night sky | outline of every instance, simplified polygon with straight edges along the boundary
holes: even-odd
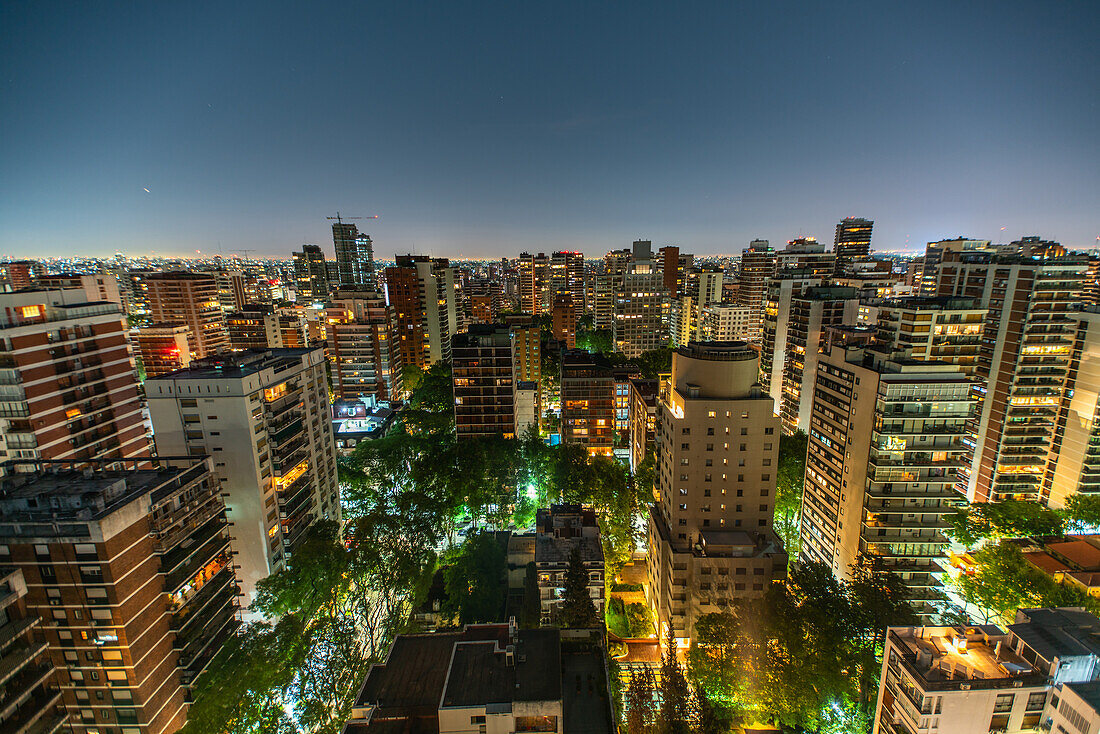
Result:
[[[702,253],[739,252],[755,236],[780,244],[800,234],[830,241],[836,220],[848,215],[875,218],[875,250],[923,249],[925,241],[961,234],[1004,242],[1036,233],[1074,248],[1096,247],[1100,231],[1100,2],[796,3],[436,3],[18,2],[0,3],[0,255],[213,254],[247,248],[282,257],[309,241],[332,247],[326,214],[381,215],[365,225],[381,258],[408,251],[455,257],[514,256],[522,250],[582,249],[592,257],[641,237]]]

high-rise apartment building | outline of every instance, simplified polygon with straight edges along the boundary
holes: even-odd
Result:
[[[308,527],[321,518],[339,521],[341,513],[335,463],[336,457],[329,404],[323,348],[228,354],[194,362],[188,369],[146,381],[145,388],[159,455],[209,455],[226,500],[228,517],[234,528],[234,545],[245,605],[252,603],[256,582],[281,568]]]
[[[174,732],[184,724],[191,696],[189,688],[240,622],[230,532],[218,482],[211,474],[208,460],[187,458],[138,462],[141,467],[71,469],[64,464],[26,465],[0,479],[0,543],[5,565],[19,568],[26,580],[26,607],[44,620],[37,637],[49,650],[52,664],[62,671],[61,703],[68,714],[67,731],[83,734],[98,732]],[[4,721],[11,731],[54,731],[52,715],[40,718],[38,723]],[[7,685],[28,686],[47,672],[46,665],[7,680]],[[56,693],[46,691],[45,699],[55,700]]]
[[[799,237],[789,241],[784,249],[776,253],[776,269],[778,274],[787,271],[800,272],[808,276],[816,276],[822,278],[829,278],[835,270],[835,253],[829,251],[825,243],[819,243],[814,237]]]
[[[744,342],[691,343],[674,351],[669,391],[661,396],[658,421],[657,500],[649,515],[646,597],[658,620],[658,636],[663,637],[670,628],[677,639],[693,638],[697,619],[710,612],[728,611],[732,600],[761,597],[771,580],[786,575],[787,556],[772,528],[780,431],[769,397],[759,388],[756,351]]]
[[[616,350],[630,357],[666,346],[669,340],[669,322],[670,300],[664,286],[663,274],[652,257],[651,242],[638,240],[633,243],[630,259],[623,263],[624,272],[617,279],[614,305],[613,339]]]
[[[585,285],[584,260],[583,253],[575,251],[559,251],[553,253],[551,257],[548,274],[551,305],[555,302],[558,296],[566,293],[570,295],[572,302],[578,310],[583,310]]]
[[[598,355],[581,350],[572,350],[562,353],[560,382],[561,400],[561,438],[563,443],[577,443],[585,446],[591,455],[612,455],[614,446],[615,418],[615,377],[609,364]]]
[[[575,348],[577,316],[575,305],[571,295],[567,294],[555,295],[551,317],[552,331],[553,338],[559,342],[567,349]]]
[[[155,377],[189,366],[191,359],[189,341],[190,329],[185,324],[153,324],[147,327],[130,330],[129,336],[132,346],[146,378]]]
[[[792,434],[799,430],[805,431],[809,424],[811,408],[811,395],[819,356],[825,343],[827,327],[855,323],[859,302],[857,291],[853,288],[834,286],[808,287],[791,297],[790,316],[787,327],[782,378],[782,397],[780,412],[784,434]]]
[[[616,287],[616,277],[609,273],[598,273],[591,276],[591,309],[593,317],[593,324],[596,329],[607,330],[613,329],[614,323],[614,310]]]
[[[0,570],[0,619],[5,620],[1,628],[4,634],[0,641],[0,653],[6,662],[4,669],[5,684],[0,693],[0,709],[5,715],[1,723],[7,731],[51,734],[62,730],[67,722],[68,714],[63,701],[58,672],[52,662],[47,643],[37,631],[43,628],[43,620],[35,610],[27,607],[28,586],[21,570],[8,566],[11,560],[10,549],[3,559],[5,566]]]
[[[920,282],[916,284],[919,289],[920,296],[937,296],[937,277],[940,263],[944,260],[944,252],[952,252],[956,258],[963,252],[987,251],[990,247],[990,240],[976,240],[960,237],[952,239],[927,243],[925,255],[921,260],[921,275]]]
[[[541,383],[542,373],[541,336],[540,329],[537,325],[530,323],[511,324],[515,374],[516,381]]]
[[[153,323],[183,323],[191,329],[191,350],[193,358],[203,358],[227,350],[229,346],[223,311],[219,300],[217,283],[213,274],[177,271],[164,273],[150,273],[145,278],[147,302],[150,317]]]
[[[645,458],[647,453],[655,448],[659,384],[658,380],[634,378],[629,380],[629,438],[631,471],[636,471]]]
[[[550,283],[551,279],[551,259],[542,252],[534,256],[525,252],[520,254],[518,268],[520,309],[523,313],[535,315],[549,312],[552,303]]]
[[[396,266],[385,269],[387,301],[394,309],[402,361],[403,364],[426,368],[437,362],[450,360],[451,337],[458,333],[459,313],[456,268],[450,266],[447,259],[434,259],[421,255],[396,256]]]
[[[945,252],[937,273],[937,295],[973,299],[989,312],[980,350],[976,384],[981,401],[973,431],[975,439],[973,462],[964,478],[969,501],[994,501],[1011,497],[1047,501],[1053,476],[1057,413],[1064,396],[1072,352],[1075,323],[1069,316],[1080,301],[1088,258],[1063,254],[1059,246],[1033,237],[1012,244],[1019,254],[999,255],[983,252]]]
[[[966,452],[967,425],[973,410],[969,377],[957,366],[940,362],[914,360],[902,351],[851,348],[820,355],[811,392],[806,395],[811,407],[801,530],[802,559],[825,563],[839,579],[850,580],[855,563],[898,574],[908,588],[908,598],[918,613],[928,616],[938,611],[940,560],[948,546],[945,515],[953,513],[958,499],[954,489]]]
[[[304,303],[323,302],[327,300],[330,290],[330,285],[328,280],[325,256],[319,245],[305,244],[300,252],[292,252],[296,297],[297,301]]]
[[[89,302],[83,289],[31,290],[0,294],[0,351],[0,435],[7,458],[84,460],[100,458],[123,458],[147,456],[149,452],[134,367],[119,303]]]
[[[848,217],[837,224],[834,241],[834,251],[835,259],[834,274],[843,275],[852,261],[868,257],[871,251],[871,240],[874,221],[862,218]]]
[[[506,325],[473,325],[467,333],[455,335],[452,340],[452,374],[455,404],[456,433],[459,439],[492,436],[515,437],[515,387],[511,329]]]
[[[738,273],[739,287],[737,304],[750,310],[749,336],[748,341],[759,344],[761,340],[762,321],[768,281],[775,275],[777,263],[776,253],[766,240],[753,240],[748,247],[743,250]]]
[[[688,277],[692,269],[694,256],[687,253],[681,253],[678,246],[669,245],[659,248],[657,258],[657,265],[662,274],[662,281],[664,289],[668,292],[670,298],[677,298],[685,292]]]
[[[817,258],[824,249],[823,245],[802,243],[796,240],[789,243],[787,248],[778,254],[778,266],[775,275],[769,279],[765,299],[762,321],[761,362],[761,381],[778,411],[782,403],[783,369],[786,359],[788,329],[791,319],[792,299],[811,287],[824,285],[830,279],[833,266],[832,253],[827,260],[814,259],[806,260],[790,258],[784,259],[784,254],[791,255],[793,245],[796,250],[810,249],[813,258]]]
[[[351,400],[369,396],[385,401],[399,400],[403,396],[402,357],[398,342],[395,314],[392,306],[388,306],[379,293],[347,291],[340,290],[332,304],[326,330],[327,355],[330,362],[333,392],[338,399]]]
[[[888,350],[906,350],[914,360],[944,362],[958,366],[970,377],[976,376],[986,313],[973,299],[933,298],[912,297],[883,302],[878,309],[876,341]]]
[[[118,277],[111,273],[78,274],[68,273],[53,275],[42,275],[36,278],[35,282],[37,288],[50,290],[61,289],[80,288],[84,290],[89,302],[107,301],[117,303],[122,303]]]
[[[376,285],[376,280],[373,244],[370,236],[359,232],[356,225],[339,221],[332,225],[333,240],[340,286],[373,289]]]
[[[746,306],[717,305],[705,306],[701,311],[697,336],[698,340],[707,341],[758,341],[760,334],[760,315],[755,308]]]
[[[1057,447],[1052,458],[1054,465],[1050,477],[1049,505],[1056,508],[1064,507],[1068,497],[1075,493],[1100,493],[1100,306],[1090,304],[1081,311],[1070,314],[1070,318],[1076,323],[1075,336],[1063,399],[1060,405],[1055,443]]]
[[[1018,609],[1006,631],[995,625],[940,627],[892,627],[887,630],[873,734],[897,734],[926,730],[964,734],[1051,732],[1058,734],[1084,734],[1100,728],[1100,647],[1097,643],[1100,619],[1079,607]]]
[[[213,277],[217,291],[217,296],[220,307],[224,312],[231,312],[242,308],[249,303],[257,303],[261,300],[255,290],[255,279],[252,275],[253,290],[249,293],[249,286],[250,275],[242,270],[223,267],[219,266],[207,272]]]

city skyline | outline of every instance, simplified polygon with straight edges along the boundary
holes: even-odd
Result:
[[[798,7],[612,11],[584,7],[483,9],[456,5],[432,13],[413,7],[342,10],[338,27],[364,31],[321,32],[322,10],[275,13],[246,7],[114,13],[91,7],[49,12],[8,6],[1,12],[11,38],[0,51],[6,74],[0,184],[0,252],[17,257],[59,253],[108,256],[116,251],[182,256],[250,249],[268,257],[329,239],[326,215],[381,216],[363,223],[380,253],[421,252],[450,257],[495,258],[524,250],[606,252],[639,237],[679,245],[698,254],[737,253],[756,237],[778,244],[805,234],[829,242],[834,222],[849,214],[876,220],[875,249],[920,251],[926,242],[959,235],[1010,241],[1036,233],[1078,250],[1097,246],[1097,137],[1092,128],[1098,92],[1090,77],[1099,53],[1088,37],[1097,6],[964,8]]]

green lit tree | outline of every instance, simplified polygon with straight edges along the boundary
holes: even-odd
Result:
[[[522,625],[526,628],[538,628],[541,624],[541,598],[536,567],[533,561],[526,564],[524,583],[524,600],[522,610]]]
[[[779,442],[779,451],[774,526],[776,532],[782,539],[789,558],[798,558],[800,546],[800,517],[805,471],[805,463],[807,447],[807,435],[803,432],[799,431],[790,436],[781,436]]]
[[[598,626],[599,618],[588,589],[589,573],[585,567],[581,555],[579,546],[574,546],[571,553],[565,575],[563,601],[558,614],[558,620],[562,627],[571,628],[589,628]]]
[[[505,578],[507,570],[505,550],[494,533],[478,532],[470,536],[444,567],[444,584],[447,597],[443,608],[455,617],[460,624],[497,622],[502,616],[507,588]]]
[[[676,641],[672,630],[670,628],[666,641],[661,668],[660,694],[661,702],[659,711],[660,729],[661,734],[686,734],[694,729],[696,718],[693,697],[682,666],[678,657]]]

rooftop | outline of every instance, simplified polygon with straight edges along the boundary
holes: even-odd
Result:
[[[536,536],[535,555],[535,563],[568,563],[574,548],[579,548],[582,562],[603,562],[604,558],[602,549],[599,539],[595,537],[571,537],[565,538],[541,533]]]
[[[188,466],[176,467],[163,464],[158,468],[125,470],[77,470],[55,467],[31,473],[13,472],[0,480],[0,521],[14,522],[18,525],[26,523],[61,521],[87,521],[99,519],[132,502],[137,498],[170,482],[187,482],[206,472],[205,464],[188,458]]]
[[[315,350],[311,348],[280,348],[223,353],[203,359],[194,361],[188,367],[149,379],[149,381],[168,380],[210,379],[214,378],[235,379],[256,374],[272,366],[276,372],[299,364],[303,356]]]
[[[460,631],[397,636],[384,663],[373,665],[355,703],[356,708],[374,706],[369,731],[436,731],[438,727],[437,713],[439,706],[471,706],[529,701],[560,700],[562,696],[560,638],[558,629],[511,630],[508,624],[471,625]],[[510,644],[514,652],[510,660],[508,652]],[[407,728],[391,728],[398,722]]]
[[[1055,657],[1062,658],[1085,655],[1100,655],[1100,619],[1078,607],[1063,608],[1023,609],[1017,610],[1016,623],[1008,627],[1010,631],[1045,660],[1053,661]]]
[[[1091,570],[1100,568],[1100,549],[1084,539],[1078,539],[1046,544],[1045,549],[1056,557],[1060,557],[1073,566],[1080,570]]]
[[[900,650],[914,673],[924,681],[926,688],[954,687],[956,682],[994,681],[1031,676],[1045,683],[1045,674],[1037,673],[1030,664],[1012,650],[1006,632],[995,625],[974,626],[890,628],[891,639]]]

